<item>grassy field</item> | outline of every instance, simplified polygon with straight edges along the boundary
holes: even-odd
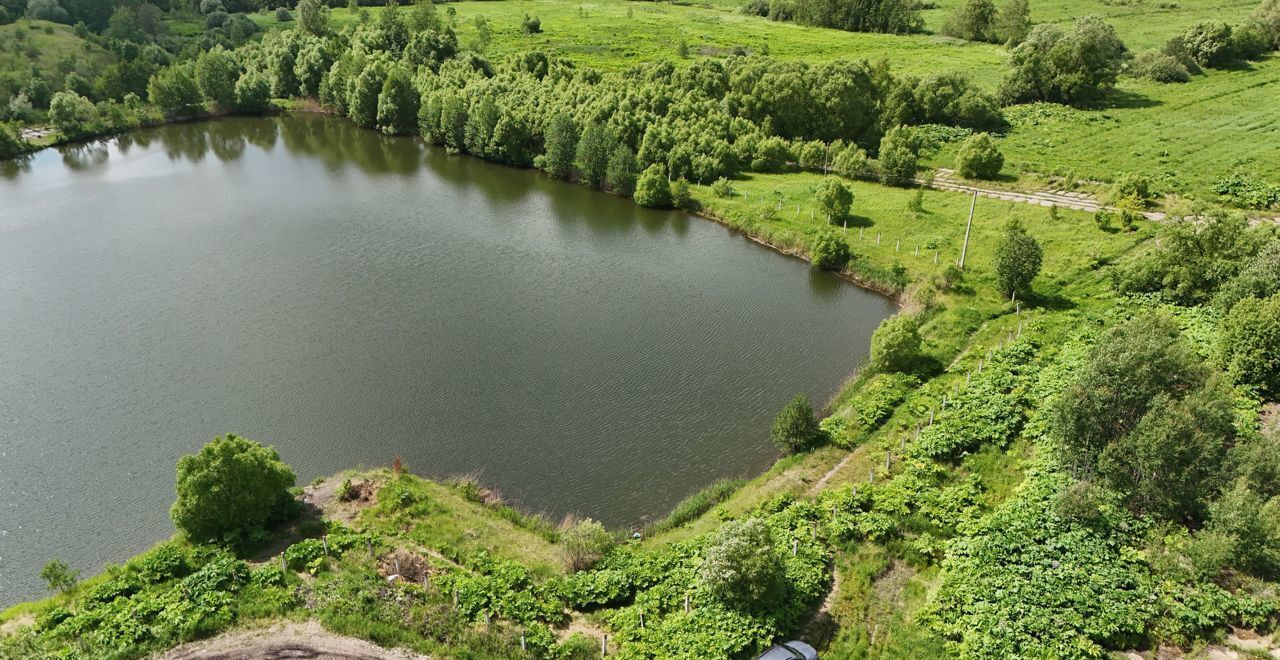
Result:
[[[24,19],[8,25],[0,26],[0,73],[17,73],[35,66],[55,90],[60,88],[64,77],[69,71],[92,71],[113,61],[114,55],[101,47],[78,37],[70,26],[44,21],[30,21]]]
[[[1033,22],[1066,24],[1077,18],[1088,15],[1100,16],[1115,27],[1119,36],[1131,50],[1139,51],[1156,48],[1186,27],[1198,21],[1211,19],[1237,23],[1246,17],[1258,3],[1251,0],[1038,0],[1030,3]],[[938,0],[938,7],[923,12],[928,30],[939,31],[955,8],[964,4],[964,0]]]
[[[1280,181],[1280,105],[1280,57],[1273,55],[1264,61],[1237,70],[1211,71],[1185,84],[1163,84],[1125,78],[1108,106],[1084,109],[1050,104],[1011,107],[1005,111],[1013,127],[1000,141],[1006,160],[1006,172],[1031,172],[1107,181],[1129,171],[1149,174],[1161,189],[1212,200],[1211,182],[1237,169],[1271,181]],[[951,167],[955,156],[952,149],[942,151],[930,164]]]

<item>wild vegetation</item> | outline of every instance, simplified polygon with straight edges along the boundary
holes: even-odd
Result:
[[[132,657],[270,617],[315,617],[331,630],[447,657],[593,657],[602,634],[622,657],[749,657],[781,638],[806,637],[833,657],[1082,657],[1219,643],[1233,627],[1269,633],[1280,619],[1279,495],[1280,239],[1270,217],[1280,203],[1276,124],[1278,3],[1037,3],[958,0],[927,7],[899,2],[715,2],[701,8],[643,2],[581,5],[555,0],[370,7],[358,3],[127,3],[104,13],[101,3],[0,0],[0,47],[1,155],[151,123],[225,113],[262,114],[305,104],[344,116],[358,125],[625,196],[645,206],[693,209],[777,248],[902,298],[904,308],[875,331],[867,363],[826,407],[799,396],[780,411],[771,434],[784,458],[755,480],[721,482],[691,497],[637,538],[582,519],[555,526],[506,506],[476,482],[432,483],[399,469],[347,475],[319,516],[294,510],[291,471],[268,449],[232,435],[181,461],[173,517],[181,536],[85,582],[56,560],[42,572],[54,596],[1,614],[0,652],[21,656]],[[921,187],[936,166],[1005,191],[1048,181],[1097,193],[1114,208],[1096,214],[994,201]],[[250,475],[259,487],[224,502],[213,484]],[[56,132],[29,141],[25,129],[48,124]]]

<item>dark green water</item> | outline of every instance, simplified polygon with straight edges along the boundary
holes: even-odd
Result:
[[[169,536],[175,460],[218,434],[233,431],[276,446],[303,482],[350,467],[387,465],[398,455],[415,472],[435,476],[474,472],[519,504],[557,516],[572,511],[623,526],[657,513],[716,478],[758,472],[776,457],[767,435],[773,414],[798,391],[824,402],[865,355],[873,327],[894,310],[890,302],[754,244],[713,223],[679,213],[644,210],[620,198],[354,128],[344,121],[315,117],[181,125],[143,131],[109,142],[38,154],[24,165],[0,165],[0,605],[40,594],[39,566],[56,556],[88,574]]]

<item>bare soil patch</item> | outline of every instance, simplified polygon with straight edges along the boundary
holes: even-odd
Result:
[[[425,656],[403,649],[385,649],[366,641],[334,634],[327,631],[314,620],[303,623],[290,622],[262,628],[235,631],[210,639],[183,645],[158,656],[157,660],[282,660],[286,659],[329,660],[429,660],[429,656]]]

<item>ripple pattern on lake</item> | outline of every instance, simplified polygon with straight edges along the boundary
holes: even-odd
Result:
[[[39,566],[56,556],[88,574],[169,536],[175,461],[228,430],[275,445],[303,482],[350,467],[388,465],[398,455],[413,471],[433,476],[476,473],[517,503],[557,516],[571,511],[623,526],[664,510],[717,477],[748,475],[776,457],[768,437],[772,417],[796,392],[824,402],[865,357],[873,327],[893,310],[892,303],[688,214],[644,210],[623,199],[354,128],[344,120],[312,117],[185,124],[137,132],[110,142],[43,152],[0,171],[0,606],[40,594]]]

